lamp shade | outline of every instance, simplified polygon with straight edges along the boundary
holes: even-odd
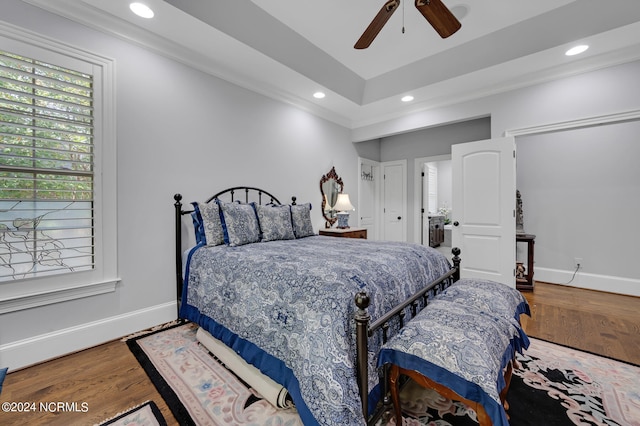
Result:
[[[349,195],[345,193],[339,193],[338,196],[336,203],[333,208],[334,210],[339,211],[346,211],[355,210],[354,206],[350,203]]]

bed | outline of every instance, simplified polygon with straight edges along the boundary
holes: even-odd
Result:
[[[305,424],[365,424],[374,422],[388,392],[376,364],[377,353],[383,343],[426,303],[431,294],[446,287],[458,278],[459,250],[452,264],[446,257],[430,247],[414,244],[337,238],[316,235],[311,227],[310,204],[297,204],[294,196],[290,205],[284,205],[268,192],[254,187],[235,187],[217,193],[202,203],[193,203],[193,210],[183,210],[182,195],[175,195],[177,293],[179,302],[179,317],[196,323],[209,334],[226,345],[248,363],[286,388]],[[196,245],[184,251],[182,229],[187,214],[191,216],[196,238]],[[216,215],[220,221],[221,230],[217,228]]]

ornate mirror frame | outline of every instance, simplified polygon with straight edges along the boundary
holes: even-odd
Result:
[[[325,219],[325,227],[330,228],[337,220],[336,212],[331,209],[331,205],[335,204],[338,193],[342,193],[344,186],[342,179],[337,174],[333,166],[327,174],[323,175],[320,181],[320,189],[322,196],[322,214]]]

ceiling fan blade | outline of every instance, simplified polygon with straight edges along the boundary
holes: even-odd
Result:
[[[383,6],[366,29],[354,46],[357,49],[364,49],[370,46],[375,38],[398,7],[400,3],[400,0],[388,0]]]
[[[461,28],[461,24],[458,20],[442,2],[441,0],[415,0],[415,6],[434,28],[442,38],[447,38],[453,34]]]

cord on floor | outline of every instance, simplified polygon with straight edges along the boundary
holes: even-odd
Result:
[[[576,268],[571,279],[571,280],[566,283],[562,284],[563,285],[567,285],[571,283],[574,279],[577,273],[577,272],[580,268],[580,264],[578,264],[577,263]]]

